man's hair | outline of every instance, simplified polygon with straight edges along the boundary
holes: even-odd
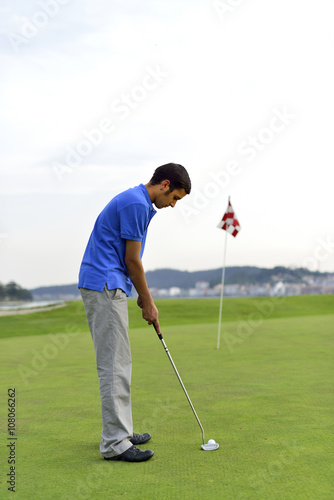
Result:
[[[175,189],[180,189],[184,188],[186,194],[189,194],[191,190],[191,181],[187,171],[182,165],[173,163],[168,163],[157,168],[154,173],[150,181],[150,185],[157,185],[166,180],[170,180],[170,193]]]

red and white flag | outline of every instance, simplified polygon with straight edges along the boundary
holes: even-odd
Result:
[[[229,200],[227,210],[217,227],[227,231],[235,237],[237,235],[241,228],[236,216],[236,215],[230,202]]]

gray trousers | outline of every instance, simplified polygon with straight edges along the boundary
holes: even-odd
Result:
[[[131,380],[131,354],[128,333],[128,317],[127,300],[125,292],[120,289],[108,290],[106,286],[102,292],[81,288],[81,295],[84,303],[87,319],[95,349],[101,401],[102,425],[102,439],[100,443],[100,454],[105,457],[112,457],[122,453],[132,446],[131,440],[133,432],[130,388]]]

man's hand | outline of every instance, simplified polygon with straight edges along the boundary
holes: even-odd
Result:
[[[142,310],[142,315],[143,319],[147,321],[150,326],[154,323],[157,327],[159,324],[158,317],[159,315],[158,310],[153,301],[152,303],[144,304]]]
[[[138,296],[137,300],[137,304],[142,310],[142,315],[143,319],[147,321],[149,325],[150,325],[154,324],[158,331],[159,334],[160,332],[160,327],[158,319],[158,314],[159,316],[158,310],[155,305],[153,301],[145,306],[140,296]]]

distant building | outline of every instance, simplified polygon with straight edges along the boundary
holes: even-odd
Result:
[[[198,281],[197,283],[196,281],[195,288],[201,290],[209,289],[210,284],[208,283],[210,282],[204,281]]]
[[[273,286],[272,295],[275,296],[281,296],[285,295],[286,291],[286,287],[285,285],[282,281],[278,281],[280,282],[276,283],[274,287]]]

